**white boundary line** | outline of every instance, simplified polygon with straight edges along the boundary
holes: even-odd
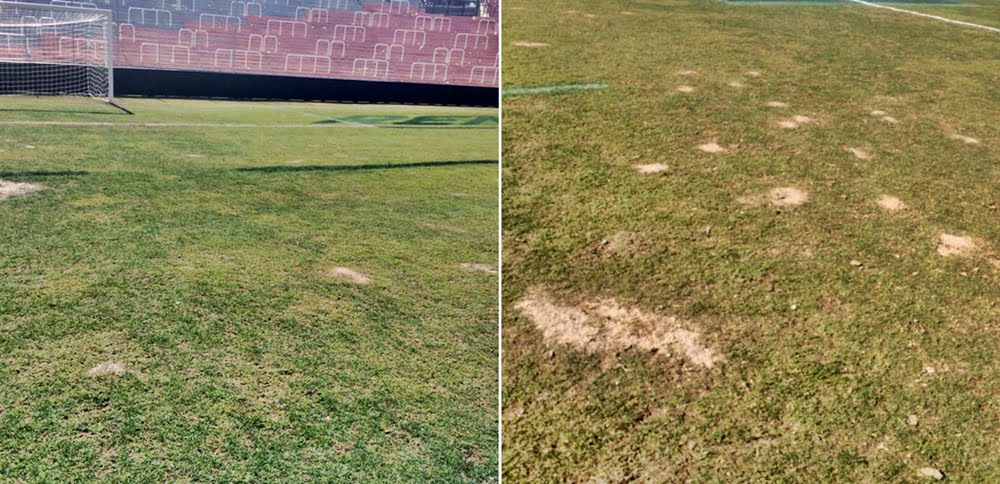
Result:
[[[257,124],[223,123],[219,124],[207,123],[185,123],[179,122],[175,123],[165,122],[158,123],[154,122],[145,123],[123,122],[91,122],[35,121],[0,121],[0,126],[50,126],[73,127],[136,127],[159,128],[293,128],[297,129],[302,128],[322,129],[335,128],[368,128],[372,129],[385,128],[438,129],[466,129],[471,128],[461,125],[379,125],[340,121],[335,123],[309,124]]]
[[[355,123],[296,124],[255,124],[233,123],[189,123],[153,122],[145,123],[123,122],[91,122],[35,121],[0,121],[0,126],[17,126],[21,125],[32,126],[55,126],[78,127],[91,127],[95,126],[106,127],[139,127],[162,128],[175,127],[186,128],[190,127],[209,128],[326,128],[336,127],[367,128],[375,126]]]
[[[847,0],[852,2],[875,8],[884,9],[896,12],[909,14],[926,18],[937,20],[948,23],[968,27],[977,28],[1000,33],[1000,28],[993,27],[962,21],[950,19],[938,16],[914,11],[901,9],[889,6],[877,4],[862,0]]]

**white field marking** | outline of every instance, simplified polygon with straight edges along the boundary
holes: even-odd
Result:
[[[513,43],[513,45],[518,47],[533,48],[541,48],[550,47],[550,44],[541,42],[518,41]]]
[[[849,1],[871,7],[875,8],[884,9],[900,13],[905,13],[921,17],[928,18],[956,25],[982,29],[995,32],[1000,34],[1000,28],[993,27],[962,21],[950,19],[944,17],[908,10],[873,3],[862,0],[849,0]]]
[[[337,123],[307,124],[251,124],[229,123],[148,123],[108,122],[72,122],[50,121],[0,121],[0,126],[15,126],[19,125],[32,126],[47,126],[86,127],[90,126],[109,127],[136,127],[169,128],[175,127],[184,128],[192,127],[217,128],[335,128],[377,128],[381,126],[359,123],[341,121]],[[421,128],[462,128],[458,126],[421,126]]]

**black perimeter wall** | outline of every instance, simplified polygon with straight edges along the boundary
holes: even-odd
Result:
[[[115,96],[167,97],[172,98],[204,98],[254,100],[295,100],[341,102],[442,105],[455,106],[498,107],[498,88],[394,82],[367,81],[254,74],[124,68],[114,68]],[[21,91],[26,87],[16,85],[17,79],[30,79],[39,66],[35,64],[5,64],[6,77],[0,78],[0,93]],[[48,65],[46,69],[77,70],[81,67]],[[24,76],[17,74],[22,69]]]

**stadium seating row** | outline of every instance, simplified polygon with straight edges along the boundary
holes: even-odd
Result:
[[[407,0],[368,1],[350,0],[112,0],[89,2],[51,0],[51,4],[112,10],[115,21],[113,36],[115,66],[197,70],[485,86],[498,85],[498,23],[493,17],[428,15],[422,7]],[[5,57],[45,55],[55,61],[66,61],[80,55],[104,56],[106,45],[100,41],[67,37],[56,28],[35,38],[24,37],[24,46],[0,39],[0,49]],[[45,48],[31,48],[32,42]]]

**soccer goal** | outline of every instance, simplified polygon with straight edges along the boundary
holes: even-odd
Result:
[[[46,5],[0,1],[0,95],[74,96],[98,99],[114,103],[113,70],[113,50],[114,28],[110,11],[84,7],[85,3],[65,2],[82,6]]]

